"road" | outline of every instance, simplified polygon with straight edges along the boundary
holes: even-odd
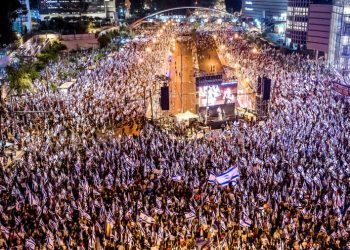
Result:
[[[197,43],[197,47],[196,48],[197,50],[198,64],[200,72],[204,74],[221,74],[223,70],[222,65],[218,56],[217,52],[217,48],[216,48],[212,46],[204,46],[206,45],[215,44],[215,39],[211,36],[206,36],[206,40],[207,42],[205,45]],[[197,37],[197,39],[201,39],[201,37]]]
[[[204,74],[221,74],[223,69],[219,58],[216,49],[211,46],[200,46],[193,40],[191,36],[186,36],[184,37],[180,37],[176,42],[170,67],[170,79],[171,79],[169,88],[170,92],[169,94],[170,98],[170,114],[174,115],[183,112],[190,111],[193,113],[197,113],[197,108],[196,87],[194,67],[194,57],[197,57],[200,72]],[[209,40],[210,44],[214,44],[214,38],[210,37],[205,38]],[[194,50],[195,47],[196,53]]]
[[[173,57],[170,68],[171,69],[170,78],[171,79],[170,86],[170,114],[177,114],[183,112],[190,111],[196,114],[196,90],[194,74],[193,65],[192,51],[193,41],[189,36],[184,39],[180,39],[176,41],[175,50],[173,53]]]

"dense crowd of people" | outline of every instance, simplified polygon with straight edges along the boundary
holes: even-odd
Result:
[[[166,132],[160,127],[144,119],[148,100],[143,95],[155,88],[156,76],[164,74],[172,39],[182,27],[169,25],[160,32],[149,32],[150,41],[133,42],[96,62],[92,53],[76,63],[85,68],[78,74],[75,85],[65,94],[50,91],[38,81],[34,83],[35,91],[24,97],[19,97],[8,107],[3,125],[7,139],[14,137],[13,141],[24,153],[23,158],[6,167],[8,158],[2,157],[0,172],[0,248],[11,249],[146,249],[350,249],[349,153],[350,125],[348,111],[349,103],[331,91],[334,78],[321,62],[316,62],[297,54],[286,55],[267,47],[261,48],[258,53],[251,53],[251,46],[243,39],[231,39],[235,36],[226,30],[196,31],[204,36],[213,35],[209,42],[218,49],[219,56],[229,65],[240,64],[235,67],[238,78],[244,77],[255,83],[257,76],[271,77],[273,84],[269,118],[265,122],[249,126],[243,121],[229,123],[221,132],[211,132],[204,137],[188,139]],[[113,128],[121,122],[138,120],[143,126],[139,136],[112,133]],[[233,166],[239,170],[239,178],[223,186],[211,179]],[[19,117],[9,111],[41,111]],[[61,64],[55,64],[49,82],[58,82],[55,70]]]

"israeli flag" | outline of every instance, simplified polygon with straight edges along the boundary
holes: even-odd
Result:
[[[250,227],[252,223],[252,222],[244,213],[242,217],[240,220],[240,226],[243,227]]]
[[[208,182],[212,184],[215,184],[216,180],[216,176],[211,172],[209,174]]]
[[[189,212],[185,213],[185,216],[186,220],[191,220],[195,218],[195,214],[192,212]]]
[[[223,187],[227,185],[231,182],[233,182],[239,178],[239,173],[238,168],[237,168],[233,166],[228,169],[228,170],[217,176],[216,177],[216,181],[219,185]]]
[[[164,211],[162,209],[156,208],[155,207],[155,212],[158,214],[163,214]]]
[[[182,181],[182,177],[180,176],[173,176],[172,179],[174,182],[181,182]]]
[[[143,222],[147,224],[151,224],[155,223],[155,219],[143,213],[141,213],[139,217],[139,221]]]

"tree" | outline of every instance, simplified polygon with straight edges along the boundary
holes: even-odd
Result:
[[[31,89],[32,83],[32,81],[29,74],[25,71],[24,67],[17,68],[13,66],[8,66],[7,69],[7,73],[11,91],[14,91],[20,94],[26,91]]]
[[[4,0],[0,1],[0,45],[4,44],[8,44],[15,40],[17,38],[12,30],[12,25],[13,21],[17,16],[17,10],[21,9],[21,5],[19,1],[18,0],[2,1]]]
[[[100,48],[104,48],[108,46],[109,45],[111,41],[111,37],[107,34],[102,34],[104,35],[99,36],[98,41],[99,42]]]

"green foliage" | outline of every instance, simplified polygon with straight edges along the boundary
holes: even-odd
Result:
[[[59,51],[66,49],[66,46],[56,41],[38,55],[36,62],[26,61],[22,58],[19,63],[18,67],[11,66],[7,67],[7,71],[8,79],[10,83],[10,87],[12,91],[14,91],[18,93],[22,93],[31,89],[32,81],[40,77],[40,73],[50,61],[57,60]]]
[[[101,49],[102,48],[106,48],[111,42],[111,38],[109,34],[104,34],[100,36],[99,35],[98,41]]]
[[[7,69],[8,78],[10,85],[10,89],[20,94],[31,89],[32,84],[32,80],[29,74],[26,72],[24,67],[16,68],[12,66],[8,66]]]
[[[68,74],[65,70],[61,69],[58,71],[58,77],[63,80],[65,80],[68,76]]]
[[[67,49],[67,47],[63,44],[60,43],[56,41],[54,41],[49,47],[45,49],[39,54],[37,56],[38,61],[42,62],[42,63],[46,64],[50,61],[56,60],[58,57],[58,53],[63,50]]]
[[[30,78],[31,79],[33,80],[39,78],[40,76],[40,72],[33,67],[30,67],[27,72],[28,72],[28,74]]]
[[[97,61],[101,60],[105,55],[103,53],[99,53],[95,55],[94,60]]]
[[[50,89],[54,92],[58,91],[58,86],[56,84],[52,83],[50,85]]]

